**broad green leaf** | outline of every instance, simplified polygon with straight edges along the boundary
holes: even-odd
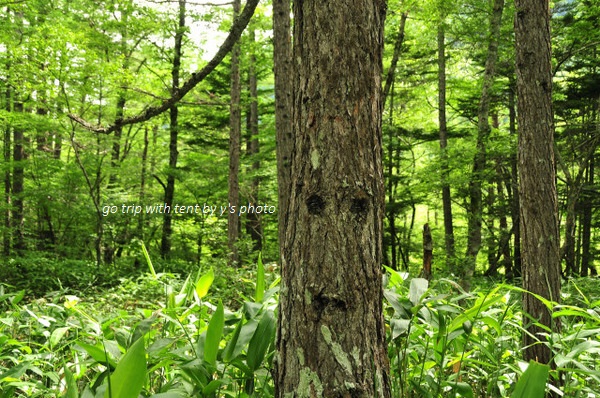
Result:
[[[109,380],[109,387],[104,394],[104,398],[131,398],[138,397],[146,381],[146,356],[143,338],[139,338],[129,349],[118,363],[116,368]]]
[[[267,311],[262,317],[254,334],[248,345],[247,358],[247,366],[253,371],[257,370],[261,365],[267,350],[275,334],[276,325],[274,316],[272,311]]]
[[[114,368],[116,366],[116,362],[111,358],[107,356],[105,350],[101,345],[97,345],[93,346],[86,343],[81,342],[77,342],[77,345],[82,348],[96,361],[106,366],[107,364]]]
[[[204,397],[205,396],[209,396],[215,392],[223,383],[223,380],[217,379],[213,380],[204,387],[202,391]]]
[[[456,383],[448,383],[448,384],[454,392],[458,393],[461,397],[473,398],[473,391],[471,386],[467,383],[462,382],[458,382]]]
[[[241,319],[236,327],[234,334],[232,338],[229,342],[225,350],[224,357],[224,362],[229,362],[235,359],[240,355],[242,351],[247,345],[252,338],[258,326],[258,322],[256,319],[252,319],[241,326],[243,321]]]
[[[50,347],[54,348],[60,341],[65,334],[69,329],[69,327],[59,327],[54,330],[51,335],[49,341]]]
[[[214,280],[214,272],[211,266],[210,270],[199,279],[196,284],[195,289],[198,296],[201,299],[207,295],[208,291]]]
[[[516,386],[511,398],[545,398],[546,385],[549,374],[549,366],[534,361],[530,361],[529,365],[525,372],[521,376],[516,384]]]
[[[263,265],[261,253],[259,253],[257,263],[257,277],[255,297],[255,302],[262,302],[264,297],[265,287],[265,276],[264,265]]]
[[[413,278],[410,283],[409,294],[409,298],[414,306],[418,305],[422,297],[427,290],[428,286],[428,280],[423,278]]]
[[[218,306],[209,323],[206,333],[206,338],[204,346],[204,358],[205,362],[214,366],[216,365],[216,360],[224,326],[224,309],[221,301],[219,300]]]
[[[67,398],[79,398],[79,396],[77,388],[77,384],[74,378],[72,373],[66,365],[65,364],[64,369],[65,377],[67,389],[65,395],[62,397]]]

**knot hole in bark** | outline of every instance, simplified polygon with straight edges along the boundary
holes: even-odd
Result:
[[[313,304],[316,311],[319,319],[322,317],[323,313],[327,311],[338,312],[343,312],[347,311],[348,307],[346,302],[342,299],[338,297],[333,296],[323,292],[316,295],[313,301]]]
[[[308,209],[308,212],[313,215],[321,215],[325,206],[325,202],[324,201],[319,195],[313,194],[314,195],[310,195],[306,201],[306,205]]]

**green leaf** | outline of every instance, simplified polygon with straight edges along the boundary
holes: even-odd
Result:
[[[206,338],[204,348],[204,361],[209,364],[215,366],[218,351],[224,327],[224,309],[221,301],[219,300],[218,306],[209,323],[206,334]]]
[[[51,335],[49,341],[50,347],[53,348],[57,345],[65,334],[69,329],[69,327],[59,327],[54,330]]]
[[[196,284],[195,289],[198,296],[201,299],[207,295],[208,291],[214,280],[214,272],[211,266],[210,270],[199,279]]]
[[[79,398],[79,396],[77,388],[77,384],[74,378],[72,373],[66,365],[65,364],[64,369],[65,377],[67,388],[66,392],[63,397],[66,398]]]
[[[256,319],[252,319],[246,323],[242,327],[243,319],[237,325],[232,338],[229,342],[225,350],[223,358],[225,362],[230,362],[238,357],[249,342],[255,333],[258,326],[258,322]]]
[[[248,367],[253,371],[257,370],[261,365],[267,350],[275,334],[276,325],[274,316],[272,311],[267,311],[262,317],[254,334],[248,345],[247,362]]]
[[[521,376],[516,384],[516,386],[511,398],[545,398],[546,385],[549,374],[549,366],[534,361],[530,361],[528,368]]]
[[[255,302],[262,302],[264,297],[265,287],[265,276],[264,265],[263,265],[261,253],[259,253],[257,263],[257,277],[255,297]]]
[[[154,278],[154,279],[158,279],[157,275],[153,266],[151,259],[147,250],[144,243],[142,241],[141,243],[142,247],[142,251],[148,265],[150,272]]]
[[[413,278],[410,283],[409,294],[409,298],[414,306],[418,305],[421,300],[422,296],[424,295],[428,288],[428,280],[423,278]]]
[[[82,348],[96,361],[106,366],[109,366],[113,368],[116,367],[116,363],[113,358],[108,357],[105,351],[101,345],[97,345],[93,346],[86,343],[81,342],[77,342],[77,345]]]
[[[215,392],[223,383],[223,380],[217,379],[212,381],[204,387],[202,391],[204,397],[205,396],[209,396]]]
[[[125,354],[119,362],[115,370],[109,380],[109,387],[104,394],[104,398],[131,398],[138,397],[146,381],[146,356],[143,338],[139,338],[130,348]]]
[[[473,391],[471,386],[467,383],[462,382],[459,382],[455,383],[448,383],[452,390],[457,393],[462,397],[473,398]]]

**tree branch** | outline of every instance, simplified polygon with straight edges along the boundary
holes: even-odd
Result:
[[[109,134],[126,125],[138,123],[146,121],[164,112],[174,105],[180,100],[199,83],[207,77],[220,63],[231,50],[239,38],[249,22],[260,0],[248,0],[245,7],[239,16],[234,22],[227,37],[213,58],[199,71],[192,73],[191,77],[179,88],[174,91],[171,97],[161,102],[160,105],[149,107],[137,115],[116,120],[114,124],[106,127],[99,125],[93,125],[86,121],[78,115],[68,114],[68,117],[90,131],[103,134]]]

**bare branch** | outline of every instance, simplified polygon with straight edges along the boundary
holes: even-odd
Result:
[[[100,125],[94,126],[77,115],[71,114],[67,116],[87,129],[94,132],[104,134],[109,134],[126,125],[143,122],[148,120],[164,112],[181,100],[184,96],[211,73],[231,50],[239,38],[249,22],[260,0],[248,0],[245,7],[239,16],[235,21],[227,37],[213,58],[200,71],[193,73],[189,79],[178,89],[175,90],[170,98],[162,101],[160,105],[149,107],[137,115],[118,120],[112,125],[105,127]]]

